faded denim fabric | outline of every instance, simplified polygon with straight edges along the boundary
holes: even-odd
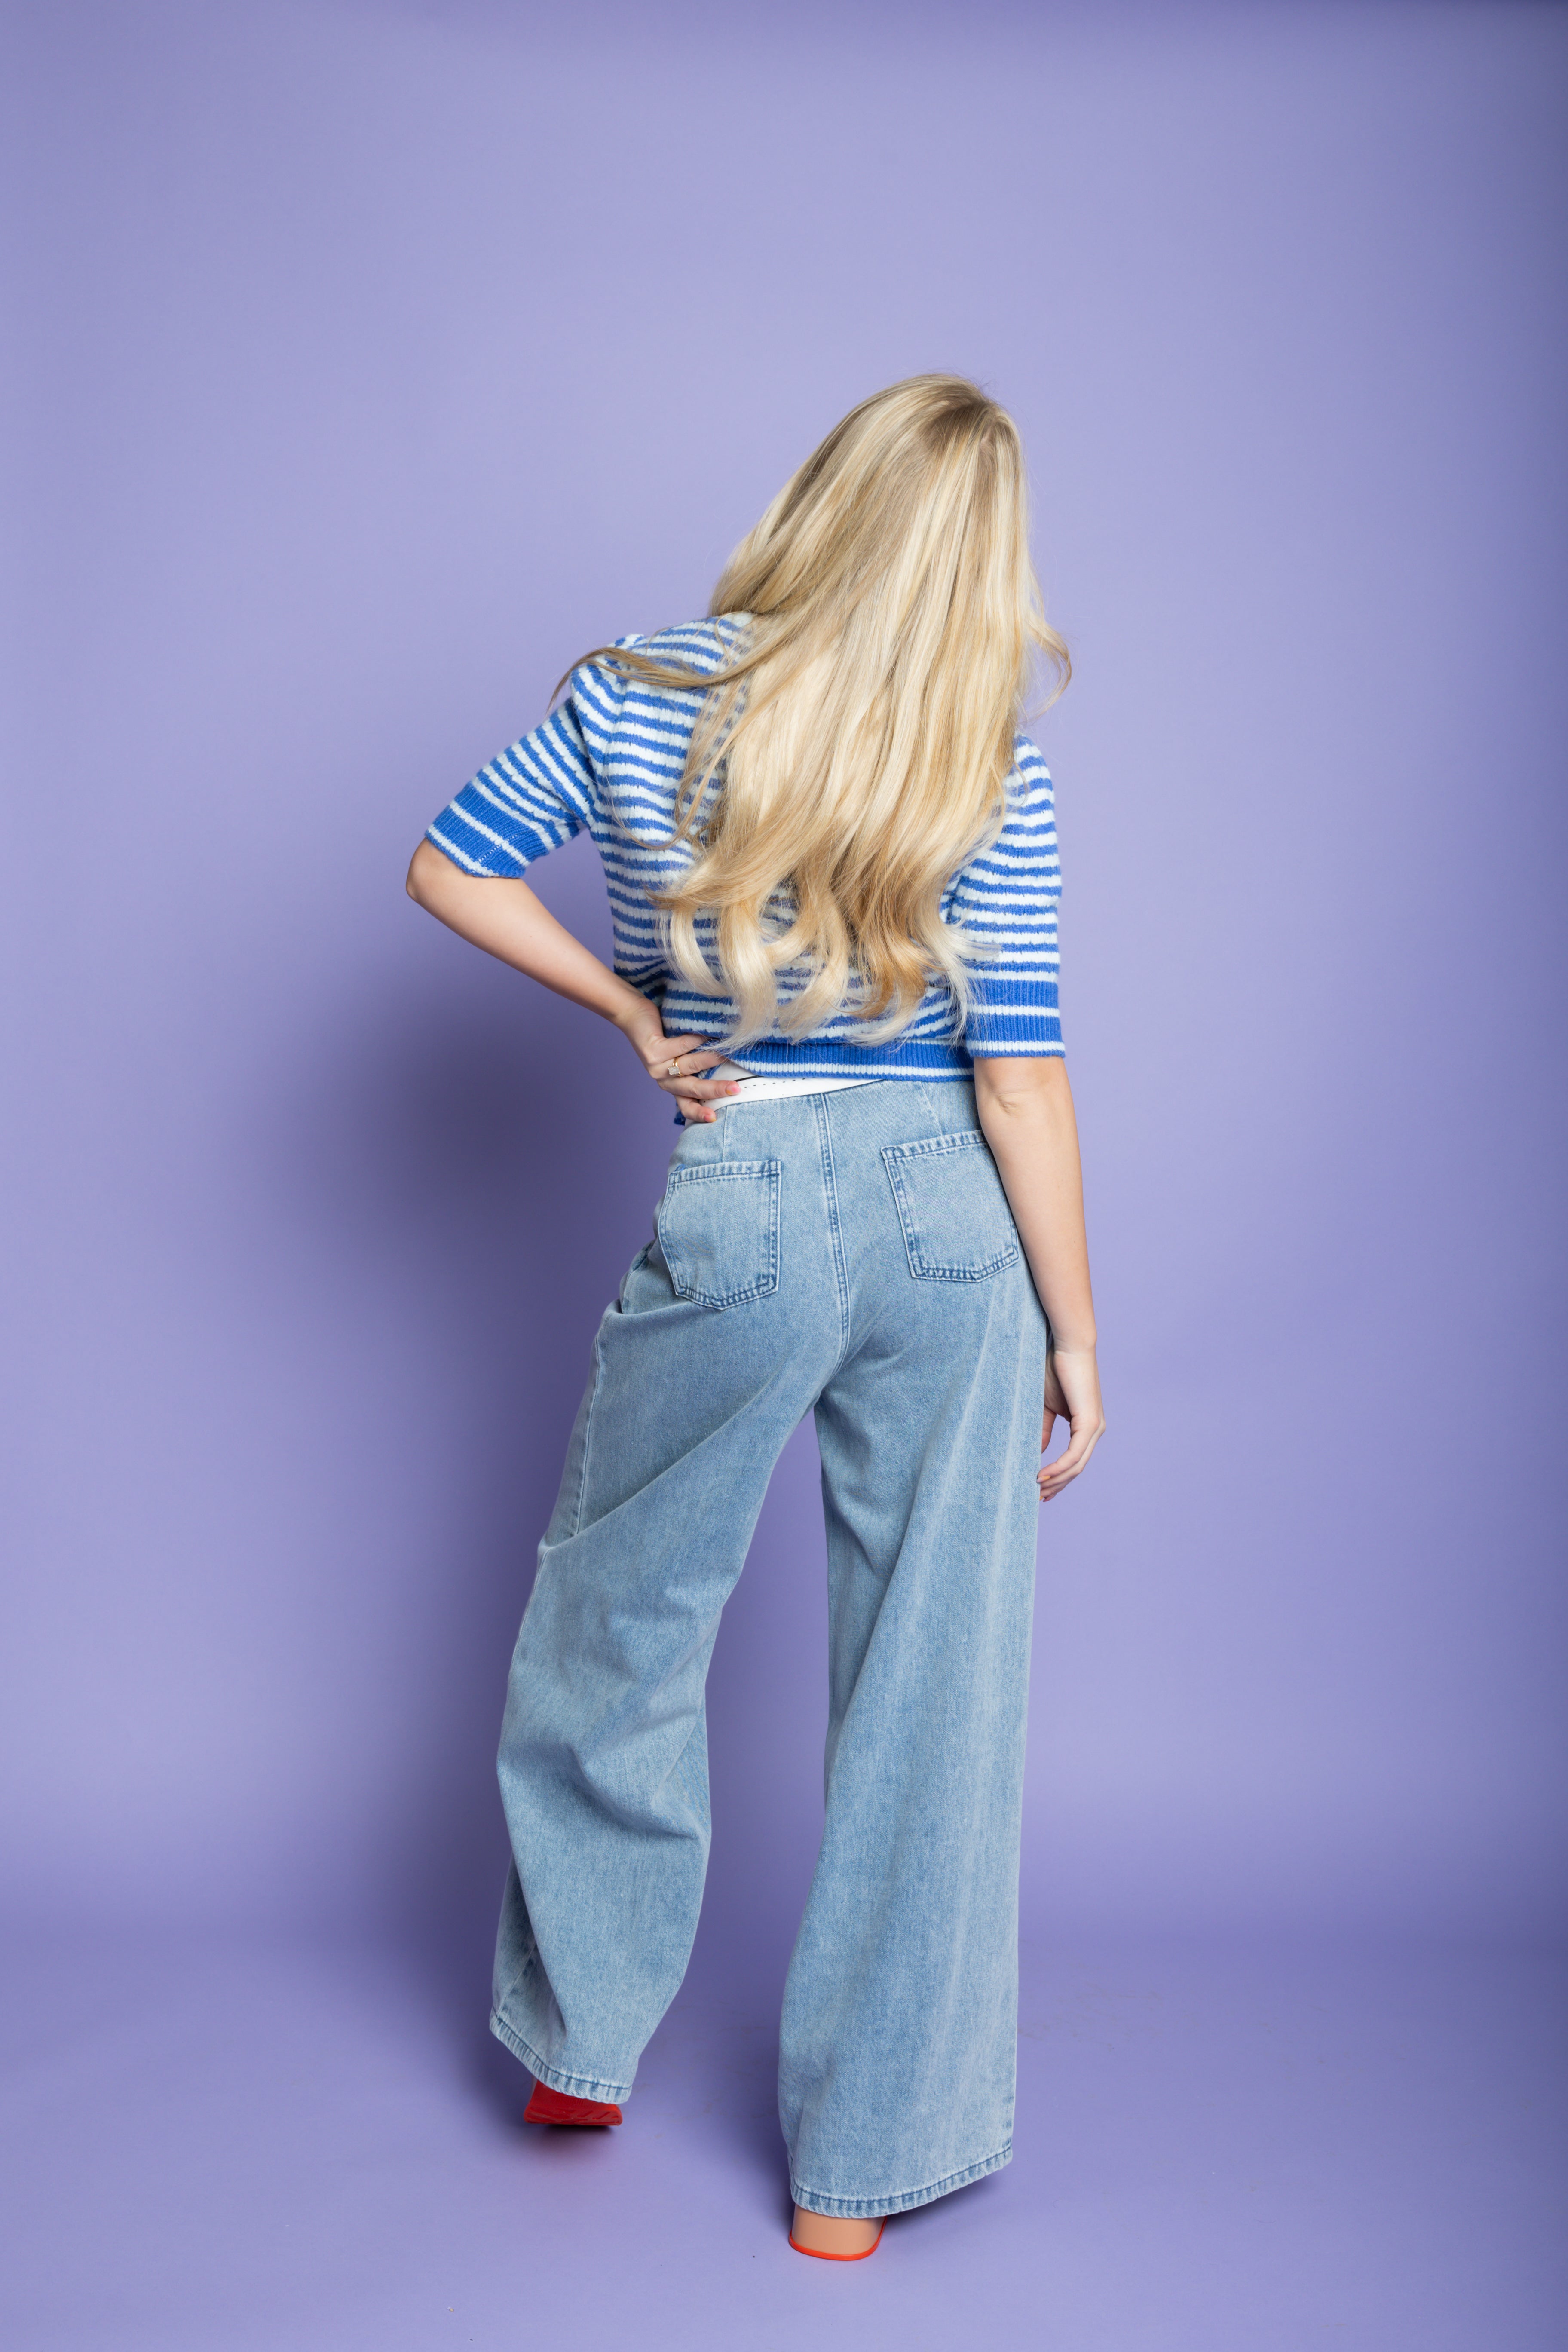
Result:
[[[825,2214],[875,2215],[924,2203],[1008,2161],[1016,2068],[1017,1873],[1046,1326],[968,1082],[900,1082],[731,1107],[681,1134],[650,1243],[605,1314],[511,1669],[499,1770],[514,1855],[498,1941],[492,2029],[543,2083],[581,2097],[624,2101],[644,2047],[680,1983],[694,1939],[710,1834],[703,1685],[721,1608],[739,1575],[774,1461],[805,1412],[815,1410],[823,1468],[830,1602],[830,1703],[823,1843],[785,1987],[779,2104],[796,2202]]]

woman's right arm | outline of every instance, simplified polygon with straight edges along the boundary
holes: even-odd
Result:
[[[1096,1334],[1083,1212],[1080,1162],[1072,1098],[1064,1059],[1053,1056],[976,1058],[973,1072],[978,1117],[1000,1174],[1050,1331],[1041,1449],[1048,1444],[1055,1417],[1064,1415],[1069,1423],[1069,1444],[1037,1477],[1042,1500],[1050,1500],[1084,1468],[1105,1426],[1096,1355]]]
[[[611,1022],[626,1037],[649,1076],[669,1094],[687,1120],[700,1124],[713,1119],[712,1099],[735,1093],[735,1086],[700,1078],[695,1074],[722,1057],[696,1035],[667,1036],[658,1007],[613,971],[558,921],[521,877],[469,876],[426,839],[414,853],[407,878],[408,896],[460,936],[564,997]]]

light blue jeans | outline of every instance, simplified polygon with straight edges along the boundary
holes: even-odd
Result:
[[[869,2216],[919,2206],[1009,2160],[1016,2070],[1017,1875],[1046,1326],[968,1082],[896,1082],[734,1106],[681,1133],[650,1242],[605,1314],[511,1668],[499,1769],[513,1853],[497,1948],[492,2029],[542,2082],[575,2096],[619,2102],[689,1964],[710,1839],[704,1684],[721,1608],[739,1576],[773,1465],[792,1431],[814,1409],[821,1456],[830,1601],[830,1695],[824,1839],[786,1983],[781,2033],[780,2110],[796,2203],[824,2214]]]

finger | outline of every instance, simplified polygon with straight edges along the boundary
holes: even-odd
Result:
[[[700,1052],[704,1042],[700,1038],[689,1036],[658,1036],[646,1043],[640,1050],[650,1075],[660,1077],[669,1074],[678,1065],[684,1055]]]
[[[1101,1432],[1097,1428],[1091,1431],[1086,1427],[1074,1433],[1068,1447],[1061,1455],[1039,1471],[1037,1479],[1043,1497],[1047,1498],[1081,1473],[1092,1453]]]
[[[721,1055],[710,1059],[700,1052],[695,1057],[662,1059],[648,1062],[646,1066],[656,1082],[668,1087],[688,1085],[697,1080],[700,1072],[712,1067],[714,1060],[723,1060]],[[712,1081],[715,1085],[733,1082]]]
[[[1040,1475],[1047,1483],[1062,1484],[1078,1475],[1086,1465],[1097,1438],[1080,1431],[1075,1433],[1061,1455],[1045,1466]]]
[[[701,1080],[684,1076],[674,1078],[657,1078],[656,1082],[661,1089],[677,1100],[707,1103],[728,1100],[740,1090],[731,1082]]]
[[[1087,1417],[1069,1423],[1068,1444],[1055,1462],[1045,1466],[1048,1472],[1058,1471],[1070,1465],[1074,1469],[1080,1467],[1097,1443],[1103,1428],[1103,1423],[1090,1421]]]
[[[722,1058],[721,1054],[699,1034],[688,1034],[676,1036],[667,1036],[655,1040],[648,1050],[653,1056],[664,1064],[689,1056],[700,1060],[717,1060]]]
[[[683,1118],[689,1123],[710,1123],[716,1119],[716,1110],[696,1097],[685,1094],[677,1094],[674,1097]]]

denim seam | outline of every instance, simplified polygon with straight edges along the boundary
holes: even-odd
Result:
[[[700,1708],[690,1731],[660,1785],[661,1791],[672,1782],[700,1734],[706,1734],[705,1706]],[[710,1790],[708,1796],[706,1814],[701,1826],[710,1838],[711,1831]]]
[[[816,2190],[791,2179],[794,2201],[806,2210],[837,2218],[873,2218],[907,2210],[942,2197],[1006,2165],[1013,2154],[1010,2137],[999,2150],[975,2163],[921,2188],[859,2198],[845,2198]]]
[[[904,1160],[944,1157],[973,1150],[988,1150],[983,1132],[970,1129],[943,1130],[936,1136],[884,1147],[884,1156],[889,1155]]]
[[[541,2082],[566,2095],[585,2096],[617,2104],[630,2096],[630,2087],[597,2078],[571,2074],[549,2064],[494,2009],[489,2019],[489,2030]]]
[[[569,1536],[574,1538],[580,1532],[586,1486],[594,1414],[604,1375],[604,1358],[600,1336],[596,1331],[593,1352],[593,1387],[584,1422],[582,1455]]]
[[[829,1121],[826,1107],[828,1097],[817,1096],[811,1097],[817,1128],[826,1209],[840,1313],[841,1344],[834,1371],[841,1366],[848,1353],[851,1333],[849,1297]]]

